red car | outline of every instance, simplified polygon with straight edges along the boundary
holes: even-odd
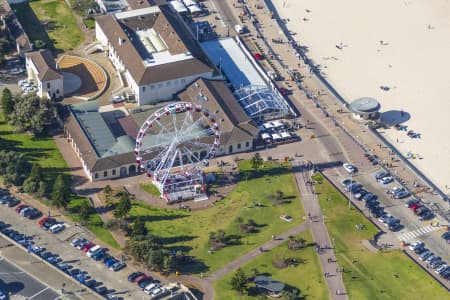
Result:
[[[96,245],[92,243],[88,243],[90,244],[85,245],[81,250],[86,253],[89,249],[95,246]]]
[[[137,283],[144,279],[148,277],[146,274],[143,274],[139,276],[132,281],[135,283]]]
[[[22,204],[18,206],[15,208],[15,211],[18,213],[20,213],[21,210],[26,208],[30,206]]]
[[[410,209],[414,212],[418,211],[416,210],[418,209],[423,206],[422,205],[421,203],[417,203],[417,204],[412,205]]]
[[[48,220],[48,217],[45,217],[43,218],[37,222],[37,225],[40,227],[42,227],[44,223]]]

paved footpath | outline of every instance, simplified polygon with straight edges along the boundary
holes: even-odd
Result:
[[[322,248],[319,252],[319,258],[321,265],[323,274],[329,273],[329,276],[324,276],[328,287],[331,299],[338,299],[336,300],[348,299],[343,282],[341,274],[338,270],[338,266],[335,254],[333,250],[332,245],[324,220],[322,213],[313,185],[307,184],[310,179],[310,173],[307,171],[305,166],[298,164],[293,167],[293,169],[298,188],[302,196],[301,197],[306,214],[309,216],[310,226],[313,238],[313,240]]]
[[[240,257],[234,261],[208,276],[207,279],[208,281],[212,282],[224,276],[233,270],[241,266],[254,259],[258,256],[265,252],[270,250],[278,246],[282,243],[287,240],[289,236],[294,236],[300,233],[309,228],[309,223],[303,223],[291,229],[276,237],[276,239],[271,240],[262,245],[261,248],[255,249],[245,255]]]

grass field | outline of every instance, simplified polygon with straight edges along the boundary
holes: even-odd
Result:
[[[318,300],[324,300],[329,299],[328,290],[324,281],[318,258],[313,246],[309,245],[303,249],[295,251],[289,250],[287,246],[288,242],[284,243],[270,251],[263,254],[242,267],[247,276],[252,273],[255,268],[258,274],[263,274],[281,282],[285,283],[288,288],[297,288],[300,292],[300,299],[309,300],[317,299]],[[247,295],[239,296],[236,291],[232,290],[230,282],[235,272],[234,270],[222,278],[213,283],[216,293],[216,300],[243,299],[258,299],[251,284]],[[282,269],[277,269],[272,265],[272,261],[281,257],[286,258],[295,258],[303,262],[294,268],[289,267]],[[312,244],[312,237],[308,230],[296,236],[306,240],[306,244]]]
[[[12,128],[5,121],[2,113],[0,110],[0,150],[13,150],[25,153],[30,162],[37,163],[41,166],[44,176],[50,187],[57,175],[61,174],[65,175],[68,181],[69,169],[65,161],[55,143],[51,137],[38,138],[26,133],[14,133]],[[119,246],[110,233],[103,228],[100,217],[96,214],[92,214],[88,228],[102,240],[108,243],[110,246],[119,248]],[[70,199],[69,210],[76,212],[77,208],[83,201],[87,201],[86,198],[70,193]],[[74,221],[79,222],[77,213],[70,213],[69,215]],[[42,201],[48,205],[48,201]]]
[[[266,163],[265,168],[257,174],[251,172],[249,161],[239,161],[240,173],[248,173],[248,179],[240,181],[234,190],[224,199],[219,202],[213,207],[206,210],[187,212],[180,210],[170,210],[151,207],[135,201],[130,216],[144,216],[147,220],[146,226],[152,233],[164,237],[168,244],[176,249],[183,250],[196,257],[199,262],[193,266],[187,266],[179,271],[186,273],[206,273],[216,270],[254,248],[271,239],[271,235],[277,235],[299,224],[303,213],[300,203],[294,179],[289,166],[280,166],[276,163]],[[229,246],[208,255],[209,245],[208,241],[209,233],[222,228],[229,235],[240,236],[240,244]],[[253,219],[258,225],[259,232],[251,234],[244,235],[239,232],[237,224],[238,216],[244,220]],[[270,201],[268,197],[278,189],[282,189],[286,198],[290,203],[274,206]],[[280,214],[288,214],[294,217],[294,221],[290,223],[280,220]],[[255,207],[253,201],[262,203],[263,207]]]
[[[40,40],[44,41],[47,45],[47,47],[55,50],[66,51],[71,50],[78,46],[84,39],[83,34],[78,25],[74,14],[64,1],[56,1],[34,1],[11,5],[14,10],[17,17],[31,40],[31,41]]]
[[[387,299],[448,299],[448,292],[404,254],[399,250],[391,250],[380,252],[370,252],[361,244],[362,240],[372,239],[378,229],[354,208],[349,210],[346,199],[325,179],[323,183],[315,186],[318,194],[320,204],[326,216],[326,223],[330,236],[333,240],[339,265],[344,268],[344,282],[350,299]],[[356,224],[364,224],[364,229],[360,230],[355,227]],[[318,180],[322,175],[316,175]],[[353,265],[352,260],[356,261]]]
[[[140,186],[143,190],[150,194],[155,196],[160,197],[160,193],[156,186],[154,184],[150,183],[141,183]]]

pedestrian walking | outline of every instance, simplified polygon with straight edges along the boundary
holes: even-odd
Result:
[[[336,268],[336,273],[338,273],[339,272],[339,268]]]

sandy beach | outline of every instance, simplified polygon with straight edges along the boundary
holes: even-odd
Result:
[[[290,30],[296,33],[295,38],[301,45],[308,47],[308,55],[316,64],[320,64],[322,72],[339,93],[348,101],[364,96],[375,97],[381,104],[382,118],[389,121],[393,115],[399,116],[403,110],[404,125],[415,132],[421,134],[421,139],[413,139],[407,136],[405,131],[390,129],[385,131],[386,137],[405,155],[410,152],[420,157],[411,161],[445,192],[450,185],[450,128],[448,120],[450,111],[450,0],[413,0],[409,1],[383,0],[374,1],[362,0],[271,0],[282,18],[288,19],[287,25]]]

